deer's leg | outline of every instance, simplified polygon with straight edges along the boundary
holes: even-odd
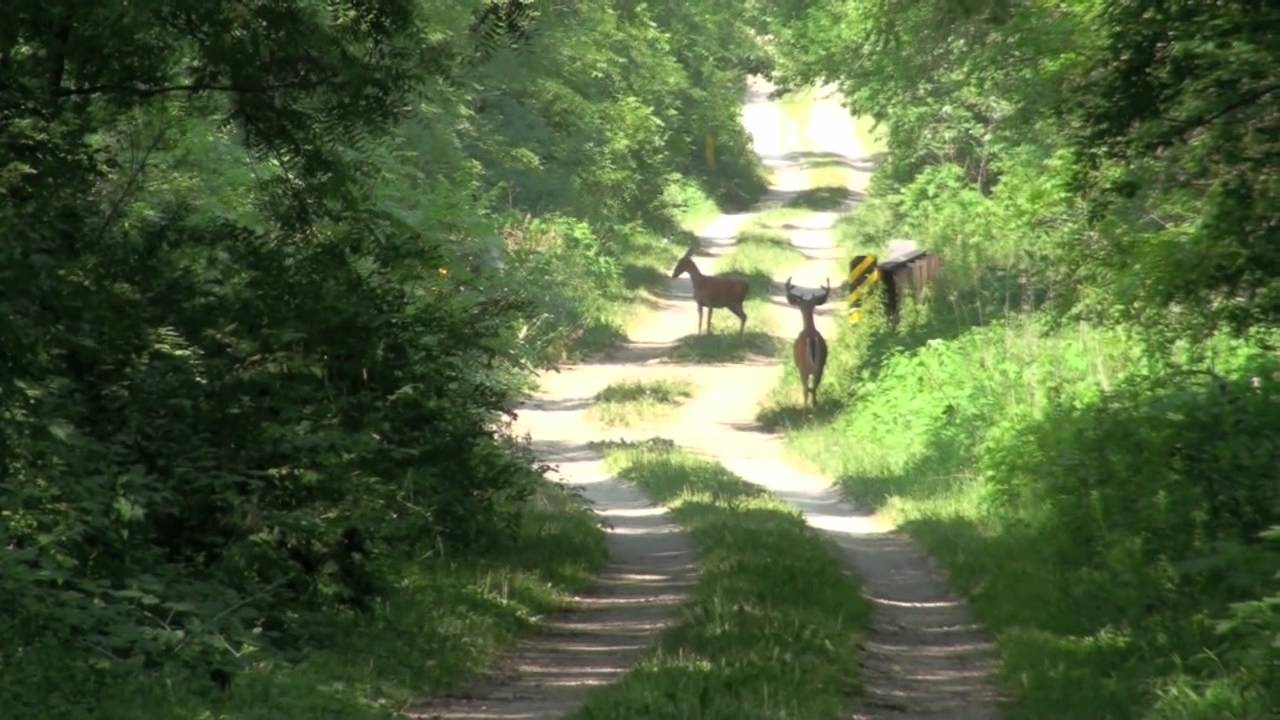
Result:
[[[712,334],[712,316],[714,308],[711,306],[707,306],[707,334],[710,335]]]
[[[741,304],[728,308],[740,319],[740,329],[739,334],[742,335],[744,331],[747,317]]]
[[[700,335],[702,334],[703,326],[703,305],[699,303],[697,306],[698,314],[698,319],[697,334]]]

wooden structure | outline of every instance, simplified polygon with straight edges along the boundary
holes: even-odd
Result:
[[[883,261],[879,261],[875,255],[859,255],[851,259],[848,283],[849,321],[854,324],[861,318],[861,304],[876,285],[883,285],[883,293],[886,315],[890,322],[896,324],[903,299],[909,294],[918,301],[925,288],[941,274],[941,258],[918,248],[899,253]]]

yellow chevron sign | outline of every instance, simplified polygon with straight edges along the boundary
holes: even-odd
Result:
[[[854,258],[850,263],[850,271],[848,282],[850,289],[848,297],[849,311],[849,323],[854,324],[860,320],[862,312],[861,307],[862,301],[871,290],[880,280],[880,275],[876,255],[867,255]]]

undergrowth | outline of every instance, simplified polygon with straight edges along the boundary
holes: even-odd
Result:
[[[701,572],[692,600],[681,612],[677,624],[663,634],[655,651],[616,685],[593,692],[584,708],[572,716],[576,720],[642,718],[702,718],[706,720],[756,718],[845,718],[849,698],[859,690],[857,644],[868,615],[867,605],[821,539],[805,523],[795,508],[712,463],[671,447],[669,442],[651,441],[643,444],[611,446],[607,461],[611,468],[672,510],[675,519],[689,530],[698,546]]]
[[[801,413],[793,377],[776,387],[760,413],[767,425],[788,430],[792,451],[817,462],[857,502],[888,514],[928,546],[1000,639],[1012,718],[1222,718],[1262,720],[1280,706],[1280,553],[1274,527],[1280,524],[1280,441],[1280,367],[1274,334],[1217,335],[1156,350],[1147,329],[1072,321],[1034,307],[1037,299],[997,272],[959,268],[917,304],[909,304],[897,329],[890,329],[876,300],[858,325],[843,329],[833,346],[824,397],[815,413]],[[882,216],[874,207],[845,227],[846,239],[860,244]]]
[[[493,661],[496,652],[535,624],[540,615],[559,609],[568,593],[588,582],[606,559],[602,530],[580,500],[554,484],[544,482],[526,503],[516,539],[485,551],[446,557],[377,559],[395,583],[364,613],[330,614],[324,624],[312,627],[303,642],[274,652],[242,657],[243,669],[196,672],[170,666],[156,674],[136,673],[129,679],[86,672],[68,675],[59,646],[35,646],[7,666],[0,665],[0,700],[8,716],[41,720],[93,718],[104,720],[172,720],[207,717],[229,720],[336,717],[370,720],[395,718],[413,699],[453,689]],[[62,691],[71,682],[79,686],[78,701]],[[136,659],[140,671],[147,661]]]

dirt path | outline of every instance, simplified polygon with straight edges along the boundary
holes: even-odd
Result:
[[[695,579],[694,557],[687,536],[633,487],[606,474],[596,453],[585,447],[554,440],[539,440],[533,444],[542,459],[559,466],[565,482],[581,489],[608,525],[609,563],[592,587],[573,599],[572,609],[551,619],[537,635],[523,642],[488,676],[464,692],[415,707],[406,715],[416,718],[515,720],[561,718],[581,703],[588,689],[616,681],[642,657],[656,633],[668,623],[676,606],[682,602]],[[559,413],[573,413],[574,400],[540,402],[527,411],[554,418]]]
[[[542,459],[560,465],[566,482],[579,488],[613,526],[608,535],[611,561],[600,583],[575,600],[575,608],[517,649],[500,673],[461,696],[418,708],[411,716],[431,718],[561,718],[577,707],[590,687],[614,681],[641,655],[686,593],[696,575],[691,546],[686,536],[633,489],[609,477],[589,442],[607,439],[643,439],[659,434],[714,459],[744,479],[767,488],[800,508],[810,524],[826,535],[847,567],[858,576],[875,612],[862,652],[866,693],[854,718],[998,718],[993,678],[996,665],[991,641],[973,622],[965,602],[949,593],[944,575],[913,541],[844,502],[828,480],[805,470],[787,456],[781,438],[762,431],[755,419],[756,407],[781,372],[776,358],[760,357],[730,365],[682,365],[663,361],[680,338],[694,332],[697,315],[687,277],[672,281],[655,309],[629,330],[629,343],[597,359],[543,377],[541,392],[522,413],[520,425],[529,432]],[[816,152],[849,168],[849,186],[856,191],[864,189],[870,168],[854,134],[853,121],[832,96],[817,100],[801,128],[767,97],[769,86],[755,83],[744,111],[744,121],[772,177],[771,189],[756,210],[775,206],[809,187],[806,160]],[[695,396],[677,415],[660,425],[608,431],[585,418],[593,395],[613,381],[679,377],[695,384]],[[799,288],[817,288],[832,273],[837,252],[831,230],[840,212],[813,212],[780,228],[808,260],[792,273]],[[757,216],[755,212],[720,216],[699,231],[705,252],[697,261],[702,269],[714,272],[715,258],[730,249],[739,231]],[[800,328],[800,316],[781,296],[780,278],[776,278],[767,321],[789,341]],[[818,319],[821,332],[832,338],[839,302],[831,302]]]

